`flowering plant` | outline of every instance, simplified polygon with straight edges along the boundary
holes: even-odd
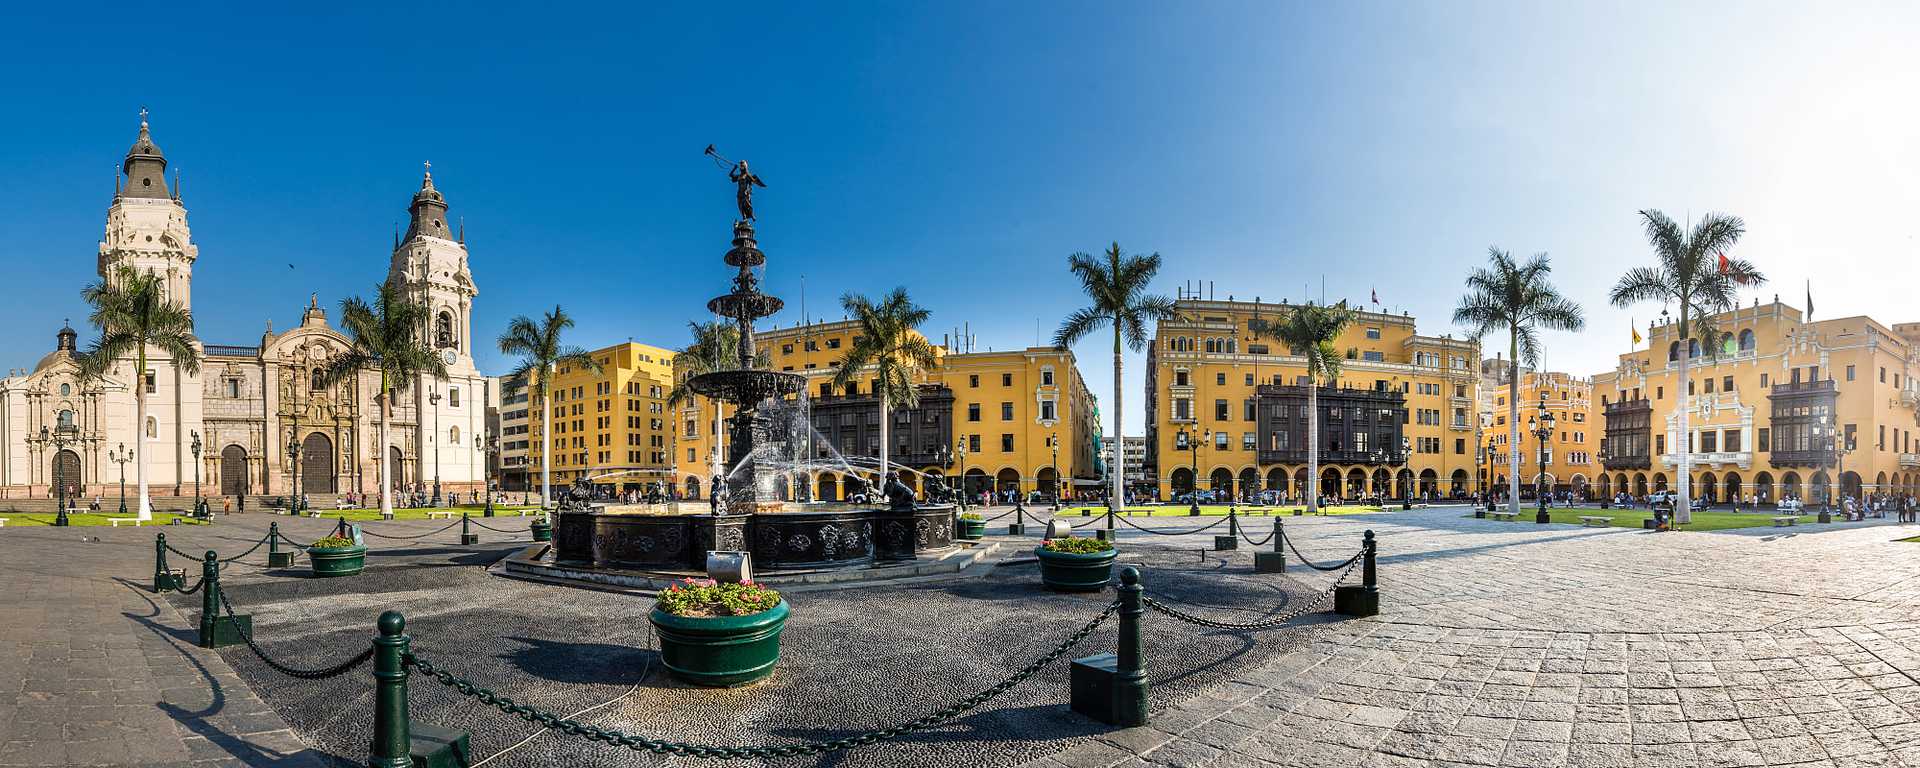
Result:
[[[781,597],[778,592],[750,581],[734,583],[720,583],[710,579],[688,578],[661,591],[657,597],[657,607],[674,616],[697,617],[746,616],[772,609],[780,603]]]
[[[1042,540],[1042,547],[1048,551],[1055,552],[1077,554],[1093,554],[1106,552],[1114,549],[1113,545],[1107,541],[1092,538],[1074,537],[1048,539]]]
[[[958,516],[959,520],[974,522],[981,521],[984,519],[980,514],[974,513],[963,513]]]
[[[341,548],[355,546],[354,542],[351,539],[333,535],[329,535],[315,541],[311,546],[315,548]]]

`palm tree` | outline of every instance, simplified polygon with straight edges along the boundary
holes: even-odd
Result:
[[[858,334],[845,353],[832,381],[835,387],[844,387],[864,375],[872,375],[873,391],[879,405],[879,471],[883,477],[889,466],[889,411],[891,407],[912,408],[918,404],[919,392],[915,379],[920,371],[938,366],[937,350],[915,329],[930,318],[930,312],[912,302],[904,288],[895,288],[876,305],[860,294],[848,293],[841,298],[842,306],[859,326]]]
[[[1630,268],[1612,289],[1608,298],[1616,306],[1625,307],[1640,301],[1672,302],[1679,307],[1678,337],[1688,340],[1687,351],[1679,356],[1679,383],[1676,387],[1678,431],[1684,444],[1674,447],[1680,454],[1677,488],[1676,521],[1682,524],[1690,522],[1691,437],[1687,386],[1690,380],[1691,339],[1700,339],[1708,355],[1718,354],[1722,334],[1713,324],[1713,315],[1736,309],[1738,286],[1758,286],[1766,279],[1746,260],[1727,258],[1724,253],[1744,234],[1744,222],[1738,217],[1710,212],[1688,231],[1658,210],[1642,210],[1643,227],[1656,256],[1656,266]]]
[[[542,434],[541,466],[542,472],[541,508],[546,509],[550,503],[551,409],[547,404],[551,382],[559,366],[565,365],[599,373],[603,368],[582,348],[562,345],[561,332],[573,326],[573,320],[557,305],[537,322],[523,315],[515,317],[497,341],[501,353],[520,356],[522,362],[509,374],[509,378],[526,378],[533,391],[535,405],[541,414]]]
[[[1105,325],[1112,328],[1113,379],[1114,393],[1112,408],[1115,440],[1124,442],[1122,393],[1123,385],[1123,343],[1137,353],[1144,349],[1148,339],[1147,324],[1175,319],[1179,315],[1175,300],[1146,292],[1161,265],[1161,255],[1124,255],[1115,241],[1100,259],[1082,252],[1069,256],[1069,270],[1081,280],[1084,291],[1093,303],[1069,314],[1056,332],[1053,345],[1064,349]],[[1110,472],[1112,485],[1108,509],[1117,512],[1124,503],[1124,451],[1117,451]]]
[[[1334,342],[1357,316],[1357,312],[1351,309],[1343,301],[1337,305],[1325,306],[1309,303],[1293,307],[1279,324],[1271,329],[1273,336],[1288,346],[1290,354],[1301,358],[1308,377],[1308,487],[1305,492],[1308,513],[1318,510],[1319,456],[1321,449],[1317,392],[1323,381],[1330,382],[1338,378],[1342,365],[1342,356]]]
[[[698,396],[689,383],[692,379],[703,374],[737,368],[736,352],[739,339],[739,329],[733,321],[717,320],[703,323],[689,321],[688,326],[694,340],[675,355],[675,382],[668,394],[667,407],[671,409]],[[709,398],[713,405],[713,439],[710,448],[712,477],[719,477],[722,447],[721,407],[725,404],[717,399]]]
[[[138,517],[151,518],[152,510],[145,464],[145,445],[148,440],[146,406],[149,347],[166,356],[182,373],[197,374],[201,357],[190,311],[168,298],[162,276],[140,272],[122,264],[109,276],[83,290],[82,299],[91,307],[90,320],[100,334],[78,358],[82,377],[99,379],[120,360],[131,355],[134,364],[132,385],[136,407],[134,453],[139,498]]]
[[[1500,330],[1508,332],[1511,363],[1508,404],[1510,486],[1509,512],[1519,514],[1520,464],[1519,417],[1520,364],[1538,365],[1540,347],[1538,333],[1540,329],[1578,331],[1584,327],[1583,311],[1578,304],[1562,296],[1548,280],[1551,268],[1547,253],[1538,253],[1522,264],[1509,253],[1490,246],[1488,267],[1476,269],[1466,280],[1468,290],[1453,313],[1453,322],[1469,327],[1475,339]]]
[[[442,359],[424,340],[429,314],[427,307],[412,300],[392,278],[376,286],[372,303],[354,296],[341,300],[341,325],[350,339],[348,351],[329,360],[321,370],[322,383],[330,388],[344,382],[356,382],[363,371],[377,371],[381,379],[376,397],[380,407],[378,430],[379,482],[382,517],[394,517],[391,492],[390,420],[396,391],[426,374],[442,380],[448,375]]]

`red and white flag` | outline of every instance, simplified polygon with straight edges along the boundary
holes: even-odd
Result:
[[[1723,251],[1718,254],[1718,271],[1721,275],[1725,275],[1729,274],[1730,267],[1730,263]]]
[[[1377,293],[1377,289],[1371,289],[1371,301],[1376,305],[1380,303]]]

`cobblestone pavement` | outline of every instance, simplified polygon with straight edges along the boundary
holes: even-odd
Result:
[[[217,653],[195,647],[194,614],[179,611],[150,593],[154,530],[10,526],[0,530],[0,573],[7,574],[7,590],[0,602],[0,766],[273,766],[287,768],[326,765],[325,759],[302,742]],[[225,536],[208,530],[197,536],[210,545]]]
[[[1331,563],[1351,553],[1363,528],[1379,533],[1384,610],[1378,618],[1341,620],[1325,614],[1257,635],[1206,630],[1150,613],[1146,629],[1155,711],[1150,726],[1112,732],[1065,712],[1065,662],[955,723],[882,746],[777,765],[1276,766],[1920,766],[1920,580],[1920,546],[1890,541],[1917,532],[1883,522],[1669,534],[1473,520],[1460,507],[1283,521],[1304,554]],[[321,666],[363,648],[379,609],[403,608],[421,653],[520,699],[566,714],[615,699],[581,721],[661,737],[740,743],[829,738],[915,716],[988,685],[1049,647],[1104,601],[1039,592],[1031,566],[1009,566],[973,580],[802,594],[780,671],[770,683],[733,693],[692,690],[665,683],[655,665],[643,598],[517,582],[481,570],[515,546],[484,530],[481,546],[451,546],[452,531],[418,540],[377,540],[367,575],[323,581],[237,564],[225,577],[271,653],[298,666]],[[315,684],[275,676],[243,647],[210,652],[191,647],[196,597],[155,600],[137,585],[149,577],[153,530],[0,529],[0,568],[23,584],[0,609],[0,686],[0,765],[351,765],[364,760],[369,702],[366,670]],[[1158,536],[1121,526],[1122,550],[1149,575],[1148,588],[1220,620],[1252,620],[1317,594],[1331,579],[1297,566],[1282,578],[1249,574],[1250,544],[1233,553],[1204,552],[1224,526],[1185,536]],[[415,717],[473,730],[476,755],[486,756],[525,739],[532,729],[416,677]],[[545,735],[488,765],[694,765]],[[269,517],[249,515],[209,528],[166,529],[182,549],[239,553],[257,540]],[[326,522],[277,518],[295,540],[319,536]],[[1212,523],[1212,519],[1158,518],[1137,522],[1163,532]],[[1111,623],[1070,655],[1110,650]],[[377,524],[390,533],[433,531],[444,521]],[[1250,518],[1244,532],[1263,538],[1272,521]]]
[[[1276,658],[1139,728],[1104,734],[1030,766],[1506,766],[1920,766],[1920,616],[1920,544],[1895,542],[1915,530],[1882,522],[1665,534],[1474,520],[1460,507],[1325,519],[1285,518],[1289,532],[1309,556],[1368,527],[1380,534],[1382,615],[1328,625],[1313,633],[1305,650]],[[1263,535],[1269,523],[1255,518],[1248,528]]]

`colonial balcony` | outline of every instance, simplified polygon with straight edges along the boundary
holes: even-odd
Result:
[[[1739,452],[1696,452],[1689,454],[1670,453],[1661,455],[1661,463],[1668,467],[1678,467],[1683,456],[1687,456],[1692,467],[1704,467],[1716,465],[1736,465],[1742,469],[1750,469],[1752,464],[1752,453],[1745,451]]]
[[[1789,451],[1775,450],[1769,453],[1769,465],[1774,468],[1830,468],[1836,465],[1835,456],[1831,451],[1823,450]]]
[[[1636,456],[1609,456],[1603,463],[1603,467],[1607,470],[1645,470],[1651,468],[1651,457],[1647,455],[1638,455]]]
[[[1384,461],[1376,461],[1376,451],[1326,450],[1320,453],[1319,461],[1322,465],[1335,464],[1354,464],[1371,465],[1375,464],[1395,466],[1405,463],[1405,457],[1398,452],[1387,453]],[[1306,464],[1308,460],[1308,452],[1304,449],[1293,449],[1279,450],[1263,449],[1258,452],[1258,462],[1263,465],[1278,464]]]
[[[1899,455],[1899,466],[1903,469],[1920,469],[1920,453],[1903,453]]]
[[[1837,386],[1834,380],[1830,379],[1820,380],[1778,383],[1771,385],[1771,393],[1775,396],[1792,393],[1797,394],[1804,393],[1837,392]]]

